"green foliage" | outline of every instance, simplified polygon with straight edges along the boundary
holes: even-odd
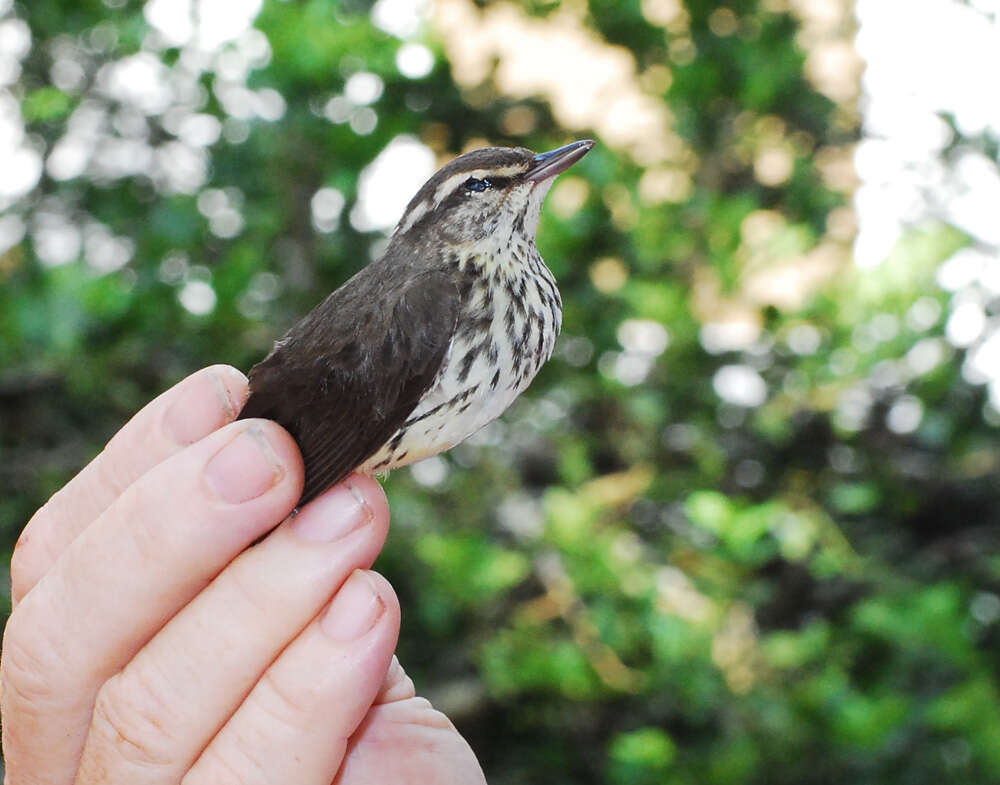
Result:
[[[610,767],[610,778],[612,782],[631,785],[635,783],[660,783],[676,756],[676,746],[669,736],[660,728],[648,727],[620,734],[612,740],[609,751]]]
[[[14,9],[31,27],[33,45],[15,93],[31,144],[49,154],[95,110],[107,152],[126,141],[154,151],[142,167],[104,170],[96,150],[78,172],[50,167],[32,192],[0,214],[19,218],[28,234],[0,255],[0,533],[8,555],[23,523],[143,403],[198,367],[221,361],[248,368],[286,327],[377,254],[382,235],[352,223],[363,170],[399,134],[421,139],[443,160],[477,140],[543,149],[589,135],[599,146],[552,189],[539,232],[539,246],[560,281],[566,316],[557,354],[501,424],[443,457],[433,473],[398,471],[385,484],[393,506],[393,531],[377,566],[394,582],[404,610],[400,656],[418,686],[451,715],[481,757],[490,782],[932,785],[1000,783],[1000,698],[995,664],[1000,654],[998,420],[961,373],[963,354],[942,339],[947,296],[933,282],[937,265],[969,240],[947,225],[916,226],[880,268],[856,271],[829,226],[849,197],[831,186],[822,158],[857,138],[856,114],[819,93],[807,79],[798,19],[772,2],[469,3],[467,10],[482,24],[498,7],[533,24],[581,24],[664,114],[663,156],[652,161],[620,135],[630,117],[593,115],[594,129],[560,127],[566,116],[543,86],[530,96],[504,92],[504,63],[490,62],[482,85],[453,70],[454,42],[432,25],[417,37],[434,59],[426,75],[406,77],[396,65],[405,42],[375,25],[366,3],[266,0],[254,24],[264,38],[230,41],[201,63],[181,45],[153,37],[141,4],[33,0]],[[145,111],[106,91],[108,66],[138,53],[164,64],[178,85],[165,108]],[[202,164],[172,156],[188,115],[220,133],[202,142],[204,181],[171,180]],[[337,189],[345,207],[325,230],[313,223],[311,203],[319,188]],[[359,71],[377,76],[380,92],[369,104],[344,102],[346,84]],[[76,228],[79,250],[55,257],[43,238],[53,221]],[[712,338],[713,325],[741,321],[760,333],[732,346]],[[913,429],[889,427],[889,414],[899,401],[920,407]],[[786,170],[761,177],[756,159],[773,147]],[[790,271],[813,271],[793,295],[779,285]]]

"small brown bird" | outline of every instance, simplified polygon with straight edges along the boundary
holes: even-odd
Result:
[[[240,416],[274,419],[291,433],[299,445],[305,463],[305,484],[299,507],[355,470],[375,475],[452,448],[501,414],[527,386],[551,355],[561,326],[561,299],[553,277],[536,248],[535,239],[542,202],[555,177],[584,156],[595,144],[585,139],[540,155],[523,148],[485,148],[459,156],[433,175],[409,203],[384,254],[346,282],[278,340],[270,354],[250,371],[250,396]]]

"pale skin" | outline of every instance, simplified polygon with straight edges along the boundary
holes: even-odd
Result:
[[[394,655],[400,621],[400,608],[390,583],[370,569],[389,531],[389,505],[377,481],[355,474],[289,517],[303,486],[303,466],[293,439],[280,426],[265,420],[233,421],[247,394],[247,379],[232,367],[214,366],[195,373],[147,405],[108,444],[99,455],[32,517],[20,538],[11,565],[14,611],[4,633],[1,668],[5,785],[331,785],[421,784],[480,785],[486,781],[470,748],[446,717],[419,696]]]

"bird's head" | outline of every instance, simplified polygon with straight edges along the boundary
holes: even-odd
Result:
[[[395,231],[394,240],[416,244],[441,242],[451,245],[476,245],[494,240],[505,243],[515,234],[525,241],[533,241],[543,200],[555,177],[584,156],[595,144],[590,140],[581,140],[546,153],[537,154],[525,148],[488,147],[461,155],[437,171],[421,188],[408,205]]]

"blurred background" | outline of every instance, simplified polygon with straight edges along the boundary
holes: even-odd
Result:
[[[995,0],[527,0],[341,0],[0,0],[0,560],[5,564],[21,526],[146,401],[200,366],[225,361],[247,370],[289,325],[381,251],[406,202],[435,167],[464,150],[495,143],[544,150],[587,136],[599,146],[555,184],[544,211],[538,245],[559,280],[567,311],[556,355],[512,411],[458,449],[389,477],[394,529],[377,567],[393,581],[405,609],[399,655],[421,691],[451,716],[480,756],[491,783],[844,784],[1000,783],[1000,173],[1000,4]]]

